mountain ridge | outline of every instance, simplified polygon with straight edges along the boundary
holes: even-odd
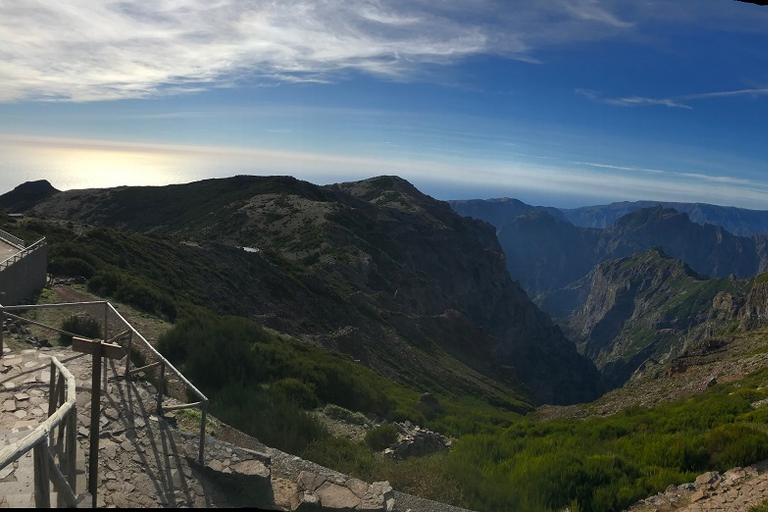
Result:
[[[768,234],[768,210],[757,210],[728,206],[722,206],[704,203],[695,203],[660,201],[625,201],[599,205],[585,206],[574,208],[560,208],[544,206],[534,206],[513,198],[504,197],[489,199],[453,200],[448,201],[452,208],[462,215],[482,219],[498,228],[514,217],[532,211],[547,211],[557,219],[566,220],[577,227],[596,228],[610,228],[619,217],[638,210],[660,206],[673,209],[688,215],[691,221],[701,225],[710,224],[720,226],[735,235],[748,237],[757,234]]]
[[[158,237],[172,244],[198,245],[222,265],[259,269],[258,275],[234,269],[235,283],[216,278],[215,289],[224,305],[228,293],[242,294],[242,301],[255,307],[248,315],[280,331],[347,353],[389,375],[402,373],[401,377],[447,389],[458,386],[491,390],[496,382],[539,403],[553,401],[561,403],[592,398],[598,394],[597,373],[592,363],[579,355],[557,326],[533,304],[505,270],[503,254],[490,225],[458,216],[447,204],[428,197],[400,177],[385,176],[357,182],[320,187],[293,178],[240,176],[164,187],[124,187],[61,192],[43,200],[28,211],[31,216],[77,222]],[[100,286],[110,284],[111,275],[101,274],[90,280]],[[250,247],[250,254],[236,247]],[[178,276],[180,284],[190,277]],[[52,258],[54,266],[64,260]],[[245,307],[232,304],[240,312]]]
[[[697,224],[690,221],[686,214],[660,207],[634,211],[622,217],[609,228],[583,228],[555,218],[543,211],[529,212],[512,219],[498,228],[499,241],[507,257],[507,267],[513,278],[518,279],[531,296],[561,288],[582,277],[601,261],[623,257],[659,246],[672,257],[683,260],[697,272],[714,277],[725,277],[731,274],[741,278],[757,275],[768,269],[768,236],[739,237],[718,226]]]

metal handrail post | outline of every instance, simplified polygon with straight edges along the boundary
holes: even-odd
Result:
[[[157,385],[157,413],[160,414],[162,413],[162,405],[163,393],[165,385],[165,363],[161,361],[160,367]]]
[[[108,394],[107,380],[108,380],[107,374],[108,366],[107,362],[107,358],[103,358],[103,363],[102,376],[103,380],[102,387],[102,394]],[[108,307],[106,302],[104,305],[104,318],[103,339],[105,343],[109,339],[108,334]]]
[[[208,398],[202,400],[201,409],[201,426],[199,446],[199,452],[198,461],[200,465],[204,465],[204,451],[206,432],[207,414]]]
[[[125,377],[127,380],[130,376],[131,354],[131,348],[132,344],[133,332],[129,330],[129,335],[126,350],[127,357],[126,358]]]

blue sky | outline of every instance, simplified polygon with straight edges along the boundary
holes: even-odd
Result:
[[[289,174],[317,183],[353,180],[381,174],[398,174],[439,199],[514,197],[533,203],[567,207],[636,199],[693,201],[768,210],[768,127],[768,8],[729,0],[638,0],[460,1],[290,0],[278,2],[240,0],[72,1],[6,0],[0,8],[0,193],[26,180],[47,178],[59,189],[148,184],[155,185],[242,174]]]

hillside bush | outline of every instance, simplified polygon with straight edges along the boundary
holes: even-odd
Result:
[[[94,339],[101,338],[101,324],[90,316],[82,315],[74,315],[64,320],[61,325],[61,330],[67,331],[84,337]],[[67,346],[72,345],[72,336],[64,333],[60,333],[59,338],[60,345]]]
[[[298,379],[292,378],[285,378],[274,382],[271,386],[276,394],[280,396],[285,400],[296,404],[303,409],[310,409],[315,407],[318,402],[317,396],[315,394],[313,385],[308,385]]]
[[[396,427],[390,423],[385,423],[376,427],[375,427],[367,432],[364,439],[366,444],[374,451],[381,451],[398,441],[398,432]]]
[[[211,404],[212,412],[224,422],[235,426],[269,446],[291,453],[301,453],[309,444],[330,437],[324,427],[310,415],[300,409],[298,405],[260,388],[235,383],[227,385],[219,390]]]
[[[110,296],[144,311],[164,317],[170,321],[174,321],[178,313],[174,302],[168,295],[161,292],[145,281],[134,277],[118,269],[108,268],[97,271],[89,280],[88,285],[89,291],[102,296]]]
[[[324,407],[323,411],[328,417],[348,423],[363,426],[369,423],[368,419],[362,414],[358,412],[354,412],[334,404],[329,404]]]

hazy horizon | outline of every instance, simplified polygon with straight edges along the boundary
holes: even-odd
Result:
[[[574,202],[568,198],[564,199],[555,197],[530,195],[525,196],[511,195],[494,195],[493,191],[485,191],[479,190],[477,196],[468,191],[465,195],[450,195],[456,191],[452,189],[442,189],[440,183],[432,186],[421,187],[416,183],[410,182],[422,192],[436,199],[444,201],[459,200],[492,200],[515,199],[533,206],[552,207],[560,209],[574,209],[584,207],[601,206],[613,203],[630,202],[673,202],[711,204],[717,206],[743,208],[729,204],[718,204],[699,201],[671,201],[655,199],[620,199],[613,201],[594,202],[588,203]],[[91,188],[111,188],[125,186],[160,186],[184,184],[209,179],[223,179],[240,175],[263,176],[291,176],[287,174],[259,175],[241,173],[228,176],[220,176],[202,177],[198,179],[176,181],[165,183],[149,183],[134,185],[116,185],[100,186],[96,185],[67,187],[57,186],[56,180],[45,176],[25,179],[14,185],[4,185],[5,179],[0,177],[0,195],[7,193],[26,182],[46,180],[55,188],[61,191],[86,189]],[[326,185],[351,180],[342,180],[319,183],[304,179],[317,185]],[[760,211],[768,211],[768,206],[764,209],[744,208],[744,209]],[[67,182],[66,177],[58,182]],[[292,176],[298,179],[303,179],[296,176]],[[373,175],[369,178],[381,175]]]
[[[755,209],[768,208],[767,152],[768,84],[763,50],[768,44],[768,10],[752,4],[722,0],[673,0],[629,3],[610,0],[572,0],[556,3],[485,0],[468,8],[464,2],[337,1],[320,3],[302,0],[275,3],[223,1],[214,5],[200,0],[110,3],[65,1],[51,4],[4,3],[0,8],[0,29],[5,43],[0,68],[0,189],[11,189],[22,181],[48,177],[57,189],[162,184],[241,174],[287,174],[320,184],[396,173],[440,200],[511,196],[529,203],[568,207],[638,200],[698,202]]]

